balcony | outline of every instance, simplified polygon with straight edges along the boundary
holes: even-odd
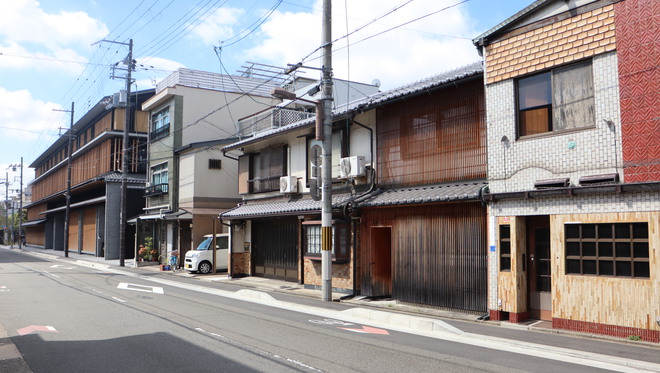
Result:
[[[254,135],[267,130],[278,128],[294,123],[315,117],[315,113],[282,108],[275,108],[260,112],[245,118],[239,119],[239,126],[241,135],[246,136]]]
[[[144,195],[145,197],[149,196],[153,196],[160,195],[168,193],[168,184],[157,184],[145,187],[144,191]]]

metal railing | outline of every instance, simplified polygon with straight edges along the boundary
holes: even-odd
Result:
[[[314,117],[315,113],[306,112],[304,111],[281,108],[273,108],[273,109],[255,114],[249,117],[239,120],[239,126],[241,134],[245,136],[252,135],[268,130],[281,127]]]
[[[168,193],[168,184],[164,183],[166,184],[157,184],[145,187],[144,192],[144,196],[153,196]]]

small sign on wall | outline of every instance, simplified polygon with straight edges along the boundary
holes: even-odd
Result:
[[[490,251],[491,253],[495,253],[496,251],[496,247],[495,245],[491,245],[490,247]]]
[[[250,242],[245,242],[244,245],[244,252],[250,252]]]

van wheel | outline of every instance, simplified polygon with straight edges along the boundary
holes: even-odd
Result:
[[[198,271],[199,273],[206,274],[210,273],[212,269],[211,263],[204,261],[199,264]]]

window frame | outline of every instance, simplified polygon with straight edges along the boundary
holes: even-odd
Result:
[[[310,220],[302,222],[302,241],[303,257],[312,260],[321,260],[321,244],[322,246],[321,234],[322,222],[319,220]],[[332,225],[333,234],[332,249],[332,258],[333,262],[347,262],[350,258],[350,222],[342,220],[333,220]],[[314,232],[314,239],[310,242],[309,234],[312,229]],[[314,245],[315,249],[310,251],[310,244]],[[336,252],[339,248],[339,253]]]
[[[499,249],[499,272],[511,272],[512,268],[511,251],[511,224],[500,224],[498,229]],[[504,237],[503,232],[504,227],[508,230],[508,237]],[[506,247],[509,250],[505,250]]]
[[[171,123],[170,118],[170,109],[169,105],[151,115],[151,123],[150,140],[154,141],[168,136]],[[164,123],[164,119],[167,119],[167,123]]]
[[[650,269],[649,222],[635,222],[568,223],[564,223],[564,259],[566,275],[645,279],[650,279]],[[634,236],[637,231],[641,236]],[[585,272],[585,264],[589,266]],[[624,255],[627,250],[629,255]],[[578,270],[573,266],[578,265]]]
[[[559,66],[532,74],[516,78],[514,82],[515,96],[515,104],[516,134],[518,139],[523,139],[539,137],[586,130],[596,128],[595,111],[596,107],[594,82],[593,59],[588,59]],[[589,81],[591,85],[588,89],[590,95],[582,100],[590,100],[590,114],[589,123],[585,125],[570,127],[566,127],[565,123],[556,121],[555,118],[561,108],[568,106],[571,102],[556,102],[557,88],[561,81],[557,80],[557,76],[566,72],[572,69],[576,69],[582,67],[587,67],[590,75],[584,79]],[[533,105],[521,109],[521,82],[529,81],[544,75],[549,75],[549,103]],[[547,113],[547,130],[542,132],[528,133],[523,133],[522,113],[541,109],[549,109]]]

